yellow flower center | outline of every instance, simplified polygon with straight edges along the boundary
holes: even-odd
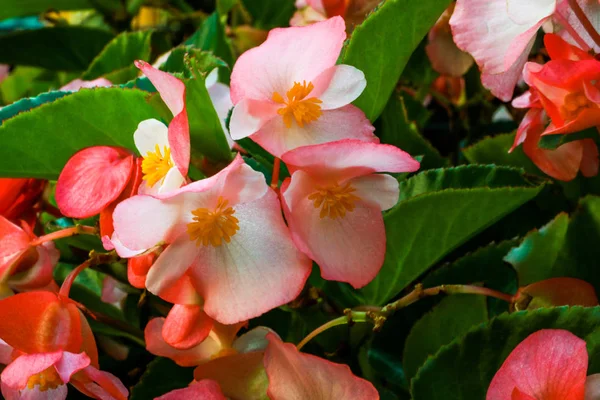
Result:
[[[304,125],[312,122],[318,120],[322,113],[320,104],[323,102],[316,97],[306,98],[314,89],[314,85],[309,81],[308,86],[305,80],[302,84],[295,82],[293,87],[287,93],[287,100],[276,91],[273,95],[273,101],[286,106],[279,109],[278,113],[283,116],[283,120],[286,126],[290,129],[294,117],[299,127],[303,127]]]
[[[30,377],[27,383],[27,387],[30,389],[34,389],[35,386],[38,386],[38,390],[42,392],[51,389],[55,389],[63,383],[59,376],[57,372],[53,367],[50,367],[45,370],[41,372]]]
[[[584,109],[589,108],[597,108],[596,104],[588,100],[587,96],[582,92],[569,93],[569,94],[565,96],[564,103],[561,109],[563,115],[565,120],[569,121],[575,119]]]
[[[166,176],[168,172],[173,166],[170,154],[170,149],[166,146],[164,146],[164,156],[161,152],[159,145],[156,144],[154,152],[150,151],[147,154],[143,159],[142,164],[143,179],[147,182],[148,186],[152,187]]]
[[[357,190],[348,183],[343,186],[337,184],[325,188],[321,188],[307,197],[314,202],[314,207],[317,208],[321,207],[320,216],[321,219],[328,217],[332,219],[335,219],[339,217],[345,217],[346,212],[352,212],[355,207],[355,202],[361,199],[352,193]]]
[[[196,241],[197,246],[203,245],[206,246],[210,245],[217,247],[223,244],[223,240],[228,243],[231,241],[231,237],[239,230],[238,219],[232,215],[236,212],[231,207],[227,207],[228,201],[219,196],[217,206],[212,212],[206,208],[198,208],[192,212],[194,222],[187,224],[187,231],[191,240]]]

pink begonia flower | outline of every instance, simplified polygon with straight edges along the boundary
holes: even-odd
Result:
[[[81,79],[76,79],[68,83],[59,89],[61,91],[78,91],[83,88],[107,87],[111,86],[112,82],[104,78],[100,78],[90,81],[85,81]]]
[[[123,290],[119,281],[109,275],[106,275],[102,282],[101,300],[106,303],[114,305],[121,309],[121,303],[125,300],[127,296],[127,292]]]
[[[0,64],[0,82],[1,84],[3,80],[7,78],[10,72],[10,66],[5,64]]]
[[[35,235],[25,223],[22,228],[11,222],[4,217],[0,215],[0,298],[14,290],[18,292],[36,290],[48,287],[53,281],[53,270],[58,260],[60,255],[52,242],[46,242],[37,246],[31,246],[30,242],[35,239]]]
[[[296,0],[295,5],[297,10],[292,17],[290,21],[290,26],[294,26],[297,27],[310,25],[317,22],[325,21],[328,17],[326,12],[322,5],[322,0],[313,0],[309,2],[308,0]]]
[[[310,399],[333,400],[343,399],[364,400],[379,400],[379,394],[370,382],[364,379],[354,376],[347,365],[337,364],[309,354],[300,353],[294,345],[289,343],[283,343],[275,334],[268,334],[267,339],[269,343],[265,351],[264,364],[269,381],[268,392],[269,400],[301,400]]]
[[[302,147],[284,154],[282,158],[292,173],[292,177],[285,180],[281,188],[283,206],[293,239],[298,248],[319,264],[323,279],[347,282],[356,288],[363,287],[377,275],[383,263],[386,246],[386,235],[381,211],[394,207],[399,197],[398,181],[392,176],[376,172],[415,172],[421,164],[405,152],[394,146],[364,142],[357,140],[347,139],[330,143]]]
[[[558,22],[554,26],[562,30],[560,34],[572,41],[576,41],[571,35],[574,29],[577,33],[577,44],[583,40],[581,44],[589,48],[594,42],[587,35],[565,0],[490,0],[486,1],[474,0],[457,0],[455,11],[450,21],[455,42],[458,47],[472,55],[482,71],[482,83],[497,97],[508,102],[512,96],[514,88],[521,76],[522,71],[534,42],[535,36],[540,27],[546,23]],[[599,12],[597,4],[593,8],[589,8],[588,12]],[[581,3],[597,3],[588,1],[581,1]]]
[[[361,110],[351,104],[362,92],[366,86],[364,74],[356,68],[346,65],[335,65],[346,37],[344,20],[339,16],[305,27],[273,29],[264,43],[242,54],[234,66],[231,77],[231,99],[235,106],[230,123],[230,133],[234,141],[248,136],[276,157],[280,157],[285,152],[301,146],[329,142],[346,138],[359,139],[368,142],[379,142],[378,138],[372,133],[374,129]]]
[[[431,63],[434,70],[443,75],[454,77],[462,77],[470,68],[474,62],[473,58],[467,53],[460,50],[454,42],[449,23],[452,14],[456,3],[451,3],[428,33],[428,43],[425,48],[426,53]]]
[[[494,377],[488,389],[486,400],[533,400],[598,400],[592,395],[600,390],[600,373],[586,378],[586,373],[588,365],[588,356],[585,341],[565,330],[557,330],[547,329],[538,331],[530,335],[515,348],[504,362]]]
[[[168,127],[156,119],[150,119],[141,122],[134,134],[134,142],[143,160],[142,164],[143,182],[138,191],[142,194],[162,194],[177,189],[183,185],[188,172],[190,157],[190,146],[189,127],[185,101],[185,84],[168,73],[156,69],[144,61],[136,61],[135,65],[144,73],[156,88],[174,117]]]
[[[205,302],[204,307],[207,314],[221,323],[231,324],[252,318],[292,300],[300,293],[311,269],[311,262],[295,248],[281,214],[277,195],[267,185],[262,174],[245,165],[239,154],[228,167],[212,177],[192,183],[171,193],[154,197],[139,195],[126,200],[117,206],[114,216],[116,234],[124,246],[132,250],[148,249],[159,244],[169,244],[150,269],[146,279],[146,286],[152,293],[160,295],[187,274]]]
[[[218,82],[218,70],[216,67],[206,78],[205,84],[209,95],[213,105],[221,123],[222,128],[230,148],[233,147],[234,143],[227,128],[226,121],[229,115],[229,111],[233,106],[230,93],[230,88],[225,84]]]
[[[195,382],[186,388],[174,390],[166,394],[156,398],[155,400],[179,400],[188,399],[211,400],[227,400],[223,394],[217,382],[209,380],[204,380],[199,382]]]

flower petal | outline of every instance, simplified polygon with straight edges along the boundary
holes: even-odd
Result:
[[[280,106],[269,102],[255,100],[246,98],[237,103],[232,113],[229,127],[232,140],[239,140],[249,136],[257,132],[272,119],[277,116],[277,111]]]
[[[227,129],[226,121],[230,110],[233,106],[231,99],[229,87],[221,83],[216,82],[208,88],[208,92],[216,112],[219,118],[225,136],[230,147],[233,147],[233,141]],[[208,85],[208,79],[207,81],[207,87]]]
[[[358,140],[347,139],[334,142],[317,145],[303,147],[287,153],[282,156],[283,161],[294,170],[300,169],[315,177],[327,177],[331,179],[349,179],[370,174],[376,172],[413,172],[419,169],[420,164],[407,153],[392,145],[373,143],[366,143]]]
[[[70,383],[83,393],[91,397],[100,399],[121,400],[127,400],[129,393],[127,389],[119,379],[113,375],[107,372],[98,370],[98,369],[92,366],[88,366],[80,372],[86,378],[79,380],[79,376],[75,376]]]
[[[75,218],[87,218],[97,214],[119,196],[126,186],[134,168],[134,156],[123,149],[104,146],[97,146],[84,149],[72,156],[63,169],[58,179],[56,187],[56,200],[59,208],[64,215]]]
[[[267,337],[269,344],[265,353],[264,364],[269,380],[268,396],[272,400],[338,399],[373,400],[379,399],[379,394],[370,382],[353,375],[350,369],[347,365],[333,363],[313,355],[300,353],[295,346],[289,343],[284,343],[274,335],[270,333]]]
[[[90,365],[90,359],[85,353],[81,353],[77,354],[68,352],[63,352],[61,358],[55,364],[56,369],[61,379],[64,383],[68,383],[70,380],[72,375]]]
[[[392,208],[397,204],[399,197],[399,184],[397,179],[387,174],[373,174],[366,176],[357,178],[350,180],[351,186],[357,190],[353,193],[367,204],[377,207],[382,211]]]
[[[231,75],[231,94],[232,102],[237,105],[240,101],[246,98],[264,101],[271,101],[274,93],[278,91],[282,96],[291,89],[295,82],[310,82],[326,69],[335,65],[346,37],[344,20],[340,16],[305,27],[280,28],[271,30],[266,41],[259,46],[247,51],[238,58]]]
[[[289,232],[283,220],[277,195],[270,188],[265,196],[255,201],[234,206],[235,216],[239,222],[239,229],[231,239],[231,242],[218,247],[208,246],[199,247],[198,263],[190,270],[197,287],[205,301],[204,310],[210,316],[223,324],[231,324],[258,316],[297,297],[302,289],[311,269],[311,262],[296,249],[291,241]]]
[[[20,356],[13,361],[2,371],[1,378],[3,384],[15,389],[22,389],[26,386],[29,379],[32,375],[38,374],[43,371],[59,362],[63,355],[63,351],[59,351],[44,353],[25,354]]]
[[[213,327],[213,320],[204,313],[201,306],[195,305],[183,305],[175,304],[170,311],[164,323],[162,331],[163,338],[167,344],[177,349],[182,350],[190,349],[203,341],[208,335]]]
[[[381,268],[384,259],[386,246],[386,236],[380,207],[357,201],[353,210],[347,212],[345,216],[334,219],[328,217],[320,218],[320,208],[315,208],[314,202],[308,199],[309,195],[317,190],[317,184],[303,171],[298,171],[293,174],[290,187],[282,187],[284,210],[294,242],[300,250],[304,252],[321,267],[321,274],[324,279],[350,283],[355,288],[363,287],[375,277]]]
[[[259,326],[245,333],[236,339],[233,344],[233,348],[240,353],[246,353],[265,350],[268,344],[266,337],[269,333],[277,334],[269,328],[261,326]]]
[[[281,116],[275,117],[262,127],[260,131],[251,136],[252,139],[276,157],[280,157],[285,153],[300,147],[350,139],[378,143],[379,139],[373,134],[374,128],[361,110],[351,104],[341,108],[330,110],[324,110],[319,119],[300,127],[294,121],[289,129],[285,124]]]
[[[365,88],[367,84],[365,76],[363,72],[352,66],[348,65],[336,65],[326,70],[319,75],[314,82],[315,88],[314,96],[318,98],[323,102],[320,105],[322,110],[327,110],[336,109],[348,105],[358,98]],[[323,92],[319,93],[320,89]]]
[[[161,122],[155,119],[149,119],[143,121],[138,124],[138,127],[134,133],[134,142],[141,156],[144,157],[149,153],[155,153],[157,144],[162,153],[165,147],[170,148],[168,138],[168,127]]]
[[[503,400],[510,399],[515,387],[524,394],[534,398],[555,399],[582,399],[584,395],[588,357],[585,341],[565,330],[542,330],[532,334],[519,344],[510,354],[494,377],[487,392],[486,400]]]
[[[53,282],[53,270],[59,259],[60,255],[53,242],[46,242],[34,248],[37,253],[37,261],[26,270],[22,272],[12,275],[9,280],[9,285],[16,290],[20,292],[26,291],[30,291],[43,288]]]
[[[585,390],[585,400],[596,400],[600,398],[600,374],[595,374],[587,377]]]
[[[201,380],[203,381],[193,383],[186,388],[174,390],[155,399],[156,400],[172,400],[191,399],[214,400],[227,400],[223,394],[217,382],[210,380]]]
[[[1,215],[0,216],[0,278],[5,274],[10,274],[11,272],[7,269],[28,249],[31,238],[25,231]]]

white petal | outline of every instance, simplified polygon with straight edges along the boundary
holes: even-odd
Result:
[[[165,145],[169,149],[168,134],[168,127],[161,122],[155,119],[149,119],[140,122],[137,129],[134,133],[134,142],[141,156],[145,157],[148,152],[155,152],[155,146],[158,145],[162,153]]]
[[[326,71],[321,75],[328,75],[334,73],[325,91],[317,97],[322,101],[321,108],[324,110],[336,109],[349,104],[358,98],[365,88],[367,84],[364,73],[353,66],[345,65],[337,65]]]
[[[382,211],[392,208],[397,204],[399,197],[399,185],[397,180],[390,175],[384,174],[373,174],[371,175],[365,176],[353,179],[350,181],[351,185],[357,190],[354,194],[366,202],[378,206]]]

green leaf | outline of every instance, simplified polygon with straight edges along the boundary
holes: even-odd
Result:
[[[373,122],[383,110],[399,79],[411,55],[432,26],[449,4],[451,0],[387,0],[381,5],[359,26],[354,31],[343,57],[343,64],[349,64],[359,69],[365,73],[367,84],[366,89],[354,104],[363,110],[369,119]]]
[[[33,15],[42,13],[48,10],[77,10],[94,8],[94,1],[90,0],[6,0],[0,8],[0,20],[2,20],[13,17],[17,17]]]
[[[229,66],[233,65],[234,59],[233,52],[225,33],[225,29],[219,17],[218,13],[213,13],[205,20],[200,28],[189,38],[185,41],[184,45],[191,45],[198,49],[211,52],[216,56],[226,62]],[[226,77],[221,77],[224,82],[228,82],[229,78],[228,76]]]
[[[487,308],[485,296],[469,295],[452,295],[445,298],[435,307],[415,324],[406,340],[404,349],[403,363],[408,380],[412,379],[421,365],[426,361],[428,357],[433,355],[443,346],[449,344],[453,340],[465,334],[474,326],[487,321]]]
[[[289,22],[296,9],[294,0],[241,0],[243,5],[253,18],[254,24],[257,28],[268,30],[277,27],[282,27],[289,26]]]
[[[106,45],[102,51],[97,55],[83,74],[81,78],[85,80],[92,80],[104,76],[113,83],[123,83],[135,78],[139,75],[139,71],[133,64],[135,60],[139,60],[150,61],[151,51],[151,47],[152,31],[139,31],[135,32],[123,32]]]
[[[469,162],[483,164],[493,164],[517,167],[525,169],[528,173],[545,176],[524,153],[521,146],[517,147],[512,153],[508,152],[514,141],[515,135],[513,132],[485,138],[471,146],[463,149],[463,153]]]
[[[219,14],[223,16],[229,13],[229,12],[238,2],[238,0],[217,0],[217,4],[216,7]]]
[[[600,249],[597,244],[600,240],[600,197],[588,196],[581,199],[578,209],[571,217],[564,213],[559,214],[555,219],[545,226],[528,234],[521,244],[510,251],[505,260],[513,265],[517,271],[519,279],[519,285],[523,286],[546,279],[561,277],[570,277],[584,280],[593,285],[600,294],[600,276],[597,272],[597,261],[600,257]]]
[[[147,102],[147,93],[137,90],[112,87],[82,90],[18,115],[4,122],[0,128],[0,176],[11,177],[33,177],[45,179],[56,179],[67,161],[75,152],[86,147],[102,145],[126,147],[134,151],[133,134],[140,121],[156,117],[156,112]]]
[[[547,135],[541,136],[538,146],[539,148],[553,150],[564,144],[574,141],[585,139],[598,139],[599,137],[596,127],[592,127],[582,131],[569,134],[565,134]]]
[[[600,316],[600,307],[587,308],[575,307],[562,307],[501,315],[488,323],[473,329],[463,337],[442,348],[434,357],[429,358],[413,380],[411,390],[414,400],[423,400],[438,399],[442,393],[444,399],[464,400],[469,399],[477,400],[484,399],[491,380],[510,353],[517,345],[531,334],[542,329],[565,329],[588,341],[588,351],[592,362],[600,352],[600,329],[598,323]],[[596,368],[589,368],[588,374],[599,372]]]
[[[446,166],[449,163],[439,153],[419,132],[415,123],[409,121],[405,104],[403,98],[393,95],[390,99],[376,125],[378,125],[376,131],[380,138],[382,143],[391,144],[402,149],[412,155],[423,155],[423,160],[421,163],[421,169],[426,169]]]
[[[180,367],[171,360],[166,358],[158,357],[148,364],[146,370],[138,383],[131,389],[131,400],[142,400],[153,399],[169,392],[173,390],[187,387],[193,380],[193,368],[188,368]]]
[[[103,30],[72,26],[66,27],[57,27],[20,31],[0,36],[0,63],[36,66],[53,70],[61,70],[76,71],[85,70],[94,58],[113,37],[111,33]]]
[[[541,190],[543,186],[532,187],[497,187],[453,188],[421,194],[401,202],[384,216],[387,239],[387,250],[383,266],[377,277],[360,292],[367,304],[381,305],[396,295],[450,252],[501,218],[535,197]],[[444,170],[438,170],[438,174],[444,174]],[[458,172],[454,168],[451,174]]]
[[[24,111],[27,111],[31,109],[39,106],[46,103],[51,102],[66,95],[71,94],[68,92],[55,91],[51,92],[44,93],[36,97],[22,99],[8,106],[0,108],[0,127],[2,124],[2,122]]]

